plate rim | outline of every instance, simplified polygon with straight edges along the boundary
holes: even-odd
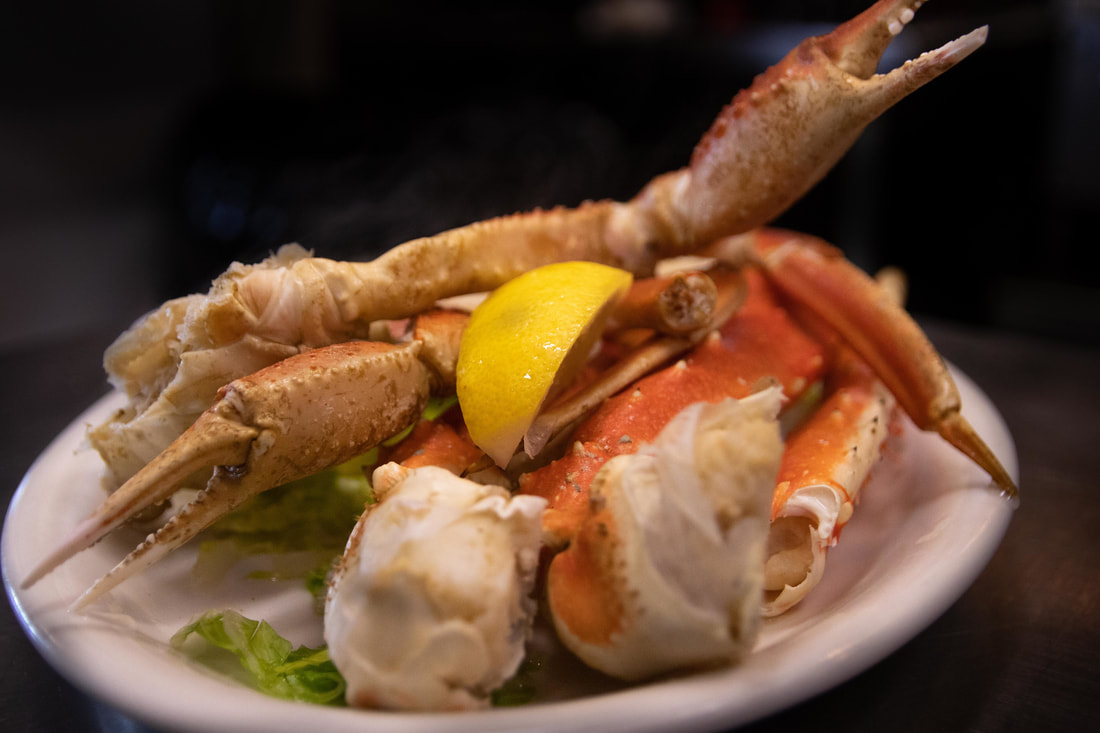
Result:
[[[584,698],[459,714],[401,713],[334,708],[278,700],[244,688],[227,687],[223,680],[212,681],[235,694],[257,696],[260,708],[270,707],[283,723],[273,728],[269,718],[254,720],[248,711],[190,707],[176,700],[170,705],[128,692],[86,668],[53,642],[33,616],[9,564],[9,523],[14,522],[43,466],[61,451],[76,447],[83,438],[84,426],[105,415],[123,400],[119,392],[109,392],[84,410],[50,441],[23,476],[6,511],[2,540],[2,571],[4,588],[22,629],[48,664],[81,691],[151,725],[179,730],[223,729],[245,731],[299,730],[302,725],[317,725],[322,715],[328,731],[370,730],[405,732],[429,725],[438,730],[556,730],[566,723],[572,730],[599,730],[606,727],[609,713],[626,706],[631,712],[629,719],[615,718],[635,731],[663,730],[674,720],[684,729],[702,731],[739,726],[771,715],[837,686],[884,659],[933,622],[961,597],[989,562],[1007,530],[1014,506],[998,495],[995,501],[978,499],[991,508],[967,553],[960,553],[961,561],[949,569],[947,580],[904,607],[887,622],[867,632],[851,653],[830,662],[830,675],[800,675],[797,690],[756,683],[754,705],[736,707],[712,700],[738,668],[665,680]],[[987,395],[961,370],[948,364],[962,394],[965,414],[976,413],[992,432],[1007,470],[1018,481],[1017,451],[1005,421]],[[669,711],[669,699],[678,700],[676,718]],[[685,702],[692,706],[690,717],[683,717]],[[758,670],[764,683],[771,677],[766,670]],[[985,486],[981,493],[992,496],[996,491]]]

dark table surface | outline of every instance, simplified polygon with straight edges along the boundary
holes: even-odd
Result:
[[[811,700],[750,726],[748,730],[803,730],[812,725],[856,731],[1042,731],[1090,729],[1100,715],[1100,497],[1096,487],[1100,458],[1096,438],[1100,415],[1100,350],[938,322],[925,324],[928,333],[947,358],[976,380],[999,408],[1017,444],[1023,500],[996,555],[971,588],[938,620],[892,655],[860,675]],[[99,353],[113,334],[89,333],[0,354],[0,382],[7,418],[0,450],[0,483],[7,504],[24,471],[52,437],[107,389],[100,367]],[[82,694],[48,666],[25,636],[7,603],[0,614],[0,731],[144,731],[143,724]]]

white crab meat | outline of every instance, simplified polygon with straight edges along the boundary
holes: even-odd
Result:
[[[622,679],[639,679],[666,672],[734,663],[751,650],[758,630],[769,507],[783,447],[777,417],[782,397],[776,386],[744,399],[689,406],[668,424],[654,442],[632,455],[617,456],[605,465],[592,486],[594,511],[570,548],[554,559],[548,583],[555,624],[562,642],[589,665]],[[578,612],[576,590],[595,586],[603,589],[604,603]]]
[[[489,693],[512,675],[521,663],[537,605],[531,595],[537,569],[544,499],[526,496],[511,497],[502,487],[478,484],[436,467],[403,469],[390,465],[377,468],[374,481],[381,500],[362,516],[349,540],[345,557],[330,587],[325,610],[325,637],[334,663],[347,680],[347,700],[352,706],[415,710],[460,710],[488,706]]]

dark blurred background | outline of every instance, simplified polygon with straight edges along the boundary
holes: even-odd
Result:
[[[184,3],[124,0],[111,3],[8,3],[0,29],[0,231],[4,260],[0,283],[0,347],[11,349],[91,331],[113,333],[165,298],[203,289],[233,259],[256,260],[286,241],[299,241],[325,257],[366,258],[401,241],[497,214],[605,197],[630,198],[652,175],[686,164],[695,142],[733,93],[799,41],[857,13],[868,1],[681,0],[530,2],[192,0]],[[863,268],[900,264],[911,276],[910,308],[919,315],[1091,344],[1100,343],[1100,292],[1087,262],[1098,240],[1100,190],[1100,2],[1082,0],[935,0],[895,41],[883,65],[890,67],[985,23],[992,27],[987,47],[883,117],[831,175],[779,222],[835,241]]]
[[[98,363],[103,347],[134,318],[167,298],[202,290],[232,259],[256,260],[286,241],[298,241],[327,257],[366,258],[401,241],[494,215],[597,198],[630,198],[652,175],[685,165],[699,136],[733,94],[805,36],[824,31],[861,10],[871,0],[572,0],[568,2],[276,0],[117,0],[113,2],[6,2],[0,21],[0,400],[7,417],[0,446],[0,487],[9,492],[50,437],[108,388]],[[1092,266],[1100,222],[1100,0],[933,0],[895,41],[883,64],[889,68],[985,23],[991,27],[988,45],[876,122],[836,170],[779,222],[835,241],[863,268],[898,264],[911,275],[910,308],[962,368],[981,375],[1018,438],[1027,500],[1006,546],[972,594],[919,640],[836,693],[757,726],[760,730],[804,729],[809,721],[843,719],[851,730],[1063,730],[1091,719],[1093,628],[1086,581],[1095,543],[1095,475],[1096,357],[1100,352],[1100,291]],[[111,708],[76,693],[36,655],[11,614],[0,612],[0,730],[148,730]]]

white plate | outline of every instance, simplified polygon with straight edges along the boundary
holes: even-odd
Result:
[[[749,722],[806,699],[848,679],[891,653],[945,611],[975,579],[998,545],[1010,519],[1012,505],[991,488],[988,477],[939,439],[907,426],[880,463],[839,546],[830,555],[825,577],[804,603],[782,617],[767,622],[754,654],[738,668],[615,690],[596,683],[593,675],[580,675],[553,694],[555,701],[467,714],[420,715],[327,708],[274,700],[208,674],[166,648],[171,635],[203,610],[228,607],[267,621],[296,643],[320,644],[320,623],[301,584],[230,580],[200,587],[191,576],[194,549],[184,548],[146,574],[122,585],[85,617],[65,610],[81,591],[140,540],[140,533],[127,530],[86,551],[27,591],[17,584],[39,558],[99,500],[99,457],[82,445],[85,424],[101,422],[122,400],[110,394],[70,425],[35,462],[16,493],[5,522],[2,548],[4,585],[27,632],[46,659],[79,688],[153,725],[177,730],[294,731],[309,729],[332,731],[491,730],[716,730]],[[1017,473],[1015,449],[1006,426],[988,399],[969,379],[955,371],[967,415],[1014,477]]]

